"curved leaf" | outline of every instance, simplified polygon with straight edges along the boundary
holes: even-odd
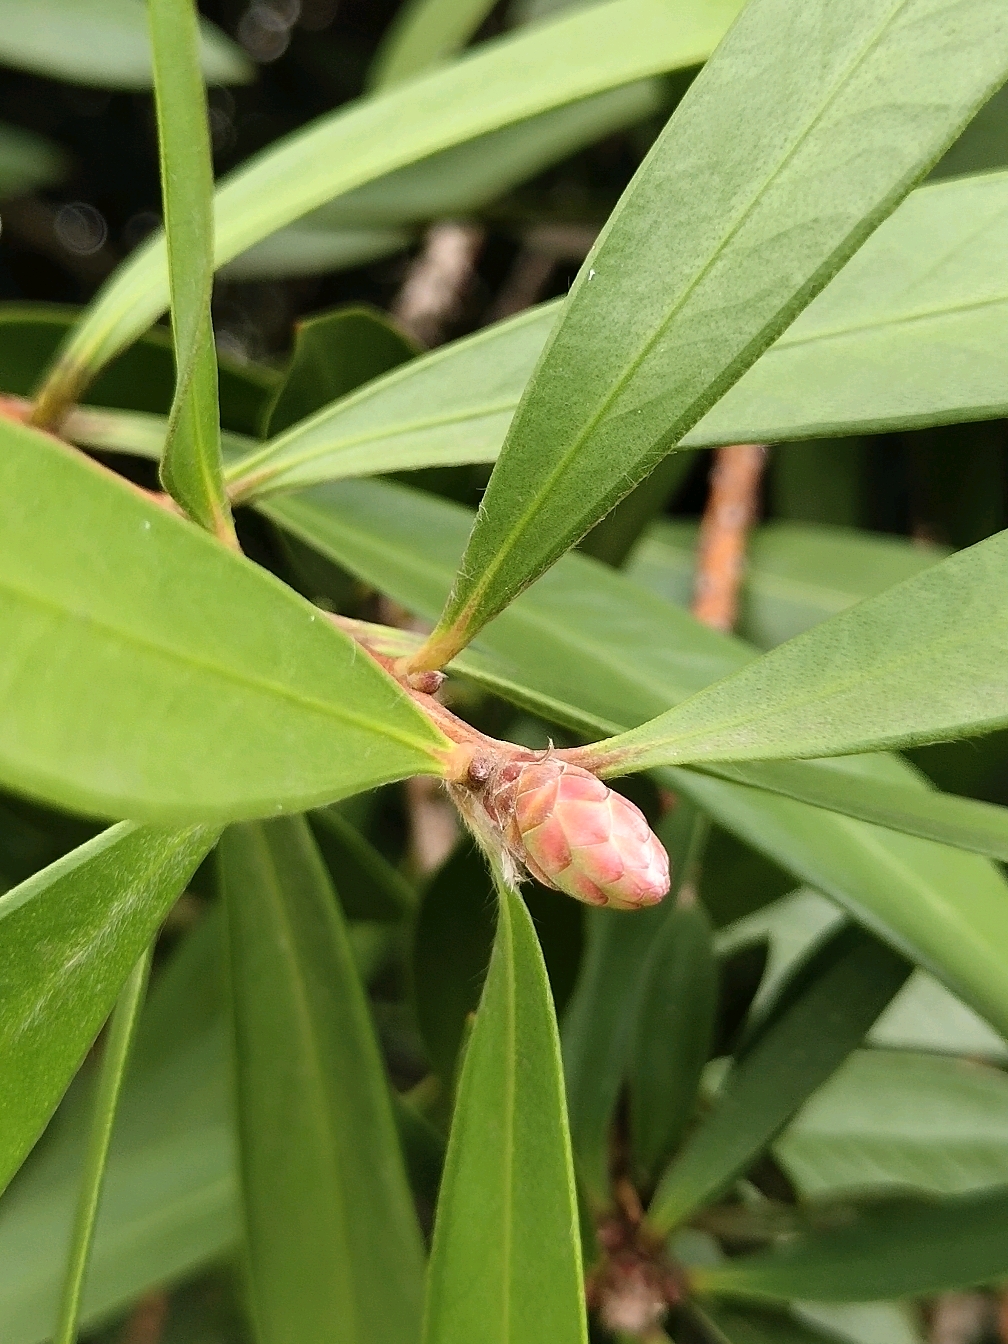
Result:
[[[438,755],[447,743],[386,675],[320,613],[265,572],[150,501],[124,482],[39,432],[2,420],[0,430],[0,777],[5,785],[80,811],[147,818],[201,820],[271,814],[316,805],[403,775],[438,772]]]
[[[786,0],[750,0],[711,60],[705,65],[637,174],[579,273],[513,422],[445,610],[414,666],[439,667],[549,566],[669,451],[791,322],[899,202],[1008,74],[1008,21],[998,0],[873,0],[836,12],[829,0],[794,6]]]
[[[711,1048],[719,980],[713,952],[710,921],[702,908],[695,904],[672,909],[639,975],[643,982],[631,1048],[629,1095],[631,1144],[638,1189],[651,1189],[682,1138],[693,1115],[701,1073]]]
[[[260,1338],[267,1344],[284,1340],[336,1338],[370,1344],[407,1344],[418,1339],[423,1288],[423,1249],[403,1166],[384,1069],[335,894],[305,820],[293,818],[227,830],[220,845],[220,868],[226,908],[236,1051],[238,1123],[252,1293]]]
[[[548,981],[531,919],[519,895],[501,888],[497,931],[489,972],[463,1066],[439,1199],[429,1271],[423,1338],[426,1344],[469,1344],[476,1339],[492,1344],[536,1344],[545,1338],[560,1344],[588,1344],[577,1211],[558,1039]]]
[[[149,1289],[169,1282],[229,1253],[239,1239],[238,1195],[227,1079],[228,1061],[220,971],[223,964],[220,908],[210,912],[158,974],[142,1013],[113,1131],[82,1313],[82,1324],[87,1330]],[[5,1344],[39,1344],[50,1339],[56,1318],[62,1258],[69,1241],[95,1071],[85,1065],[39,1145],[0,1200],[0,1310]]]

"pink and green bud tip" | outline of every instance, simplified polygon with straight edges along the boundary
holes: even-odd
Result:
[[[659,903],[670,889],[669,857],[640,810],[588,771],[552,756],[541,760],[508,760],[499,763],[477,756],[472,761],[465,791],[470,797],[459,804],[482,842],[497,845],[513,877],[526,872],[544,884],[592,905],[631,910]]]

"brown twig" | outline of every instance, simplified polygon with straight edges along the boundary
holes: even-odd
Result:
[[[729,632],[736,623],[748,534],[758,514],[759,490],[766,459],[766,449],[761,445],[743,444],[718,448],[711,474],[709,494],[700,529],[692,610],[698,620],[716,629]]]
[[[429,348],[445,340],[451,326],[461,315],[464,302],[473,282],[477,262],[485,240],[484,230],[474,225],[443,221],[433,225],[427,232],[424,247],[411,264],[408,274],[391,306],[391,314],[399,325]]]

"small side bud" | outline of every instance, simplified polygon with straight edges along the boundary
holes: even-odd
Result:
[[[422,671],[407,673],[406,680],[410,688],[427,695],[433,695],[439,690],[445,679],[445,674],[438,671]]]

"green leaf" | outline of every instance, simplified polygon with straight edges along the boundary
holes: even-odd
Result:
[[[757,1157],[803,1103],[828,1078],[859,1043],[880,1013],[904,983],[911,969],[907,962],[872,936],[853,926],[829,937],[785,990],[774,1015],[730,1071],[713,1112],[692,1135],[664,1174],[648,1210],[648,1220],[665,1233],[721,1191]]]
[[[702,907],[694,904],[674,908],[660,931],[640,972],[642,984],[631,1046],[629,1089],[631,1145],[637,1187],[646,1190],[652,1187],[683,1136],[693,1116],[700,1076],[711,1047],[718,990],[718,975],[713,953],[710,921]]]
[[[111,1009],[130,970],[217,835],[205,825],[172,832],[122,822],[0,897],[0,982],[3,986],[4,1013],[0,1025],[0,1074],[18,1085],[4,1087],[0,1112],[0,1191],[6,1186],[43,1129]]]
[[[5,0],[3,29],[0,33],[0,63],[58,80],[104,88],[143,89],[151,86],[152,72],[150,37],[143,6],[135,0],[89,0],[84,6],[77,0]],[[254,68],[241,48],[205,19],[201,23],[201,65],[207,81],[212,84],[246,83],[254,79]]]
[[[417,1020],[431,1065],[444,1089],[450,1089],[456,1076],[460,1048],[465,1035],[467,1018],[477,1010],[494,939],[494,922],[490,898],[492,885],[482,852],[466,840],[432,876],[424,892],[415,928],[413,956],[413,980]]]
[[[811,1230],[776,1250],[692,1271],[692,1288],[699,1294],[763,1301],[783,1301],[795,1297],[826,1301],[859,1301],[934,1293],[979,1285],[1008,1274],[1008,1194],[1004,1188],[942,1200],[894,1198],[863,1206],[808,1208]]]
[[[560,1344],[588,1344],[578,1220],[558,1039],[547,977],[531,920],[519,895],[501,888],[491,964],[462,1071],[437,1212],[429,1272],[423,1337],[427,1344],[469,1344],[476,1338],[491,1344],[537,1344],[545,1338]]]
[[[493,459],[558,305],[550,303],[428,353],[367,384],[355,392],[278,435],[247,460],[229,466],[227,476],[230,496],[237,501],[344,477],[407,468]]]
[[[317,805],[405,774],[438,772],[438,755],[447,742],[386,675],[320,613],[262,570],[138,494],[133,488],[39,432],[5,421],[0,424],[0,666],[5,690],[0,711],[0,782],[77,811],[162,819],[204,820],[259,815]]]
[[[966,1060],[920,1053],[874,1050],[854,1052],[836,1073],[802,1109],[774,1145],[774,1155],[803,1197],[822,1197],[864,1188],[897,1187],[937,1194],[954,1194],[1008,1183],[1008,1077],[1000,1070]]]
[[[176,368],[176,388],[168,423],[160,471],[163,486],[199,524],[236,548],[237,542],[223,483],[215,350],[210,308],[213,279],[213,176],[205,91],[199,68],[197,13],[193,0],[148,0],[154,63],[154,87]]]
[[[54,1338],[57,1344],[75,1344],[83,1285],[92,1247],[95,1218],[103,1182],[110,1141],[123,1079],[149,975],[153,945],[148,944],[128,977],[115,1006],[104,1046],[71,1243],[66,1269],[57,1327]]]
[[[459,51],[480,26],[494,6],[495,0],[407,0],[399,8],[383,37],[368,74],[368,87],[375,91],[391,87],[408,79]]]
[[[648,79],[617,87],[522,120],[418,160],[340,196],[254,245],[224,268],[226,277],[303,274],[354,265],[410,246],[417,226],[431,219],[463,216],[489,207],[506,192],[587,145],[662,112],[669,102],[663,79]],[[711,33],[711,48],[719,34]]]
[[[1008,725],[1008,612],[1001,598],[1008,580],[1008,534],[1007,530],[959,553],[781,645],[750,665],[656,719],[595,749],[598,759],[613,759],[613,770],[642,769],[675,763],[829,756],[934,741]]]
[[[846,815],[885,826],[897,831],[939,841],[975,853],[1008,861],[1008,807],[937,792],[921,782],[885,781],[861,775],[845,756],[812,763],[801,761],[762,761],[758,767],[728,764],[711,766],[711,773],[744,784],[748,784]]]
[[[1001,357],[1007,308],[999,282],[1005,268],[991,261],[1008,251],[1008,173],[956,181],[914,191],[795,322],[681,442],[681,449],[743,441],[774,441],[944,423],[1006,413]],[[358,439],[383,452],[395,449],[394,466],[496,460],[512,416],[556,318],[559,305],[551,302],[444,347],[416,363],[411,371],[418,383],[375,385],[365,402],[332,408],[331,424],[320,421],[310,442],[313,473],[298,450],[298,471],[275,487],[288,488],[352,473],[339,459]],[[756,572],[748,575],[751,611],[744,604],[741,629],[758,644],[777,643],[797,631],[784,616],[780,634],[768,607],[778,588],[760,575],[761,550],[761,541],[749,555]],[[786,589],[797,621],[821,597],[815,579],[797,560]],[[840,609],[843,588],[836,575],[823,586],[824,616]],[[861,538],[866,548],[874,543],[879,564],[895,562],[896,539]],[[937,552],[918,549],[919,564],[893,573],[892,583],[924,567]],[[438,203],[417,201],[412,213],[423,213]],[[878,580],[861,595],[890,585]],[[760,531],[773,538],[781,523]],[[356,471],[366,470],[367,458],[362,453]],[[495,162],[494,155],[480,153],[481,162]],[[768,620],[773,636],[760,633]],[[983,246],[976,244],[979,219]]]
[[[718,0],[681,25],[671,25],[663,0],[616,0],[485,45],[470,56],[390,91],[340,109],[264,151],[230,175],[215,199],[215,256],[218,267],[278,229],[334,197],[403,166],[512,123],[626,83],[703,60],[722,33],[739,0]],[[152,239],[114,275],[65,347],[41,395],[37,414],[43,422],[66,406],[104,363],[142,332],[167,305],[167,271],[163,237]]]
[[[16,196],[39,187],[51,185],[66,176],[68,164],[63,152],[48,139],[20,128],[0,123],[0,198]]]
[[[293,352],[283,381],[264,421],[264,434],[275,436],[333,402],[345,397],[358,387],[410,360],[418,353],[418,347],[392,324],[379,310],[362,306],[340,308],[297,323],[295,327]]]
[[[237,1244],[239,1231],[237,1182],[227,1086],[228,1061],[220,971],[223,955],[218,907],[191,933],[157,976],[141,1017],[113,1132],[83,1305],[82,1324],[85,1330],[151,1288],[165,1284],[227,1254]],[[55,1324],[62,1271],[78,1188],[94,1080],[94,1069],[85,1065],[40,1143],[0,1200],[0,1318],[4,1325],[4,1344],[35,1344],[50,1338]]]
[[[820,889],[904,953],[924,965],[1003,1031],[1008,1031],[1005,936],[1006,885],[996,867],[981,858],[691,770],[663,771],[671,789],[683,792],[723,826],[800,879]],[[593,735],[642,721],[751,659],[755,652],[741,641],[713,632],[610,569],[571,554],[510,606],[451,667],[459,673],[553,722]],[[461,507],[384,482],[341,482],[263,505],[267,515],[415,612],[430,618],[442,603],[474,516]],[[926,788],[912,768],[891,758],[867,755],[845,766],[876,780]],[[408,647],[400,632],[396,654]]]
[[[623,197],[579,274],[510,429],[443,617],[414,665],[433,668],[446,662],[610,508],[680,440],[789,324],[888,214],[1008,74],[1008,26],[997,0],[934,8],[933,0],[888,0],[859,6],[838,22],[828,0],[794,6],[783,0],[751,0],[699,75]],[[745,117],[739,118],[740,90],[745,89]]]
[[[335,893],[304,819],[292,818],[226,831],[220,850],[221,878],[226,904],[236,1052],[238,1123],[254,1314],[261,1341],[332,1338],[390,1344],[418,1339],[423,1288],[423,1248],[402,1163],[384,1070],[364,994],[357,978]]]
[[[748,541],[737,632],[761,649],[772,647],[868,596],[872,596],[923,571],[948,554],[944,549],[908,539],[831,526],[773,521],[753,530]],[[677,605],[688,607],[692,599],[697,524],[683,520],[662,520],[652,524],[630,558],[625,570],[634,580]],[[869,242],[858,260],[872,247]]]

